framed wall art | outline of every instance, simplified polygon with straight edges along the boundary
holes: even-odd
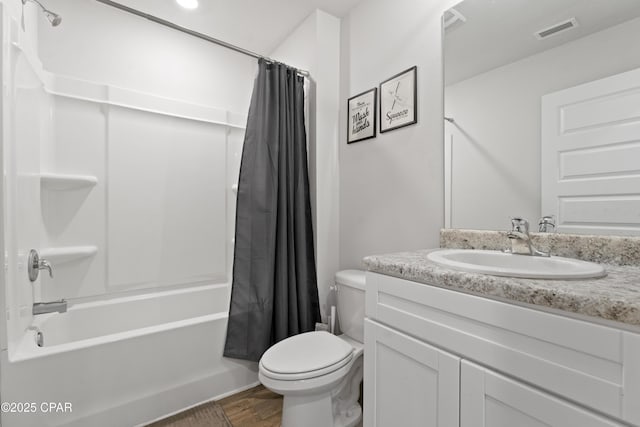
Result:
[[[348,134],[347,142],[348,144],[376,137],[376,112],[377,88],[373,88],[369,90],[354,96],[348,99]]]
[[[382,133],[417,123],[417,67],[415,66],[388,79],[380,84],[380,132]]]

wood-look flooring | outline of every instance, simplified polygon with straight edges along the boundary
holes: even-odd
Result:
[[[146,427],[272,427],[279,427],[281,422],[282,402],[282,396],[272,393],[261,385],[239,393],[221,400],[204,404],[151,424]]]
[[[209,402],[147,425],[147,427],[232,427],[232,425],[226,416],[223,410],[217,402]]]
[[[282,406],[282,396],[271,392],[261,385],[228,397],[217,402],[223,409],[233,427],[279,427],[281,422]]]
[[[261,384],[252,388],[217,401],[212,401],[148,425],[147,427],[280,427],[282,414],[282,396],[265,389]],[[359,400],[362,406],[362,384],[360,384],[361,393]],[[362,422],[357,426],[362,427]]]

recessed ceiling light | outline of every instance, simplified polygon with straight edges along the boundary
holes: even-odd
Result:
[[[198,6],[198,0],[176,0],[179,5],[186,9],[196,9]]]

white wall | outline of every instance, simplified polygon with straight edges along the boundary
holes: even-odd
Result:
[[[541,95],[640,67],[640,57],[637,53],[637,41],[640,34],[640,19],[636,19],[496,69],[447,87],[445,91],[445,115],[455,118],[455,125],[447,124],[447,130],[453,133],[452,198],[452,228],[503,229],[509,227],[509,216],[523,216],[533,222],[546,212],[540,212],[541,174],[540,154],[541,128]]]
[[[94,1],[76,0],[55,1],[50,7],[63,17],[62,25],[52,29],[45,20],[41,18],[39,39],[40,57],[46,70],[54,73],[107,84],[199,104],[227,109],[234,112],[247,113],[256,67],[255,59],[165,27]]]
[[[338,127],[340,50],[340,19],[317,9],[303,21],[298,28],[285,39],[272,53],[272,57],[293,66],[310,71],[309,110],[307,117],[308,125],[310,186],[312,194],[312,205],[314,216],[314,232],[319,296],[322,316],[326,320],[329,306],[333,303],[328,289],[339,266],[338,192],[339,188],[338,161]]]
[[[391,2],[387,0],[367,0],[356,6],[342,22],[342,51],[340,113],[340,268],[362,268],[361,260],[365,255],[438,246],[440,229],[443,225],[443,159],[441,13],[458,2],[453,0],[400,0]],[[374,139],[346,145],[346,101],[351,96],[371,88],[395,74],[414,65],[418,66],[418,124],[383,134]]]

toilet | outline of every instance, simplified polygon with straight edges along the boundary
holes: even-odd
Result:
[[[350,427],[360,425],[362,417],[362,410],[358,402],[363,374],[364,298],[365,272],[358,270],[344,270],[335,274],[338,319],[343,334],[338,336],[322,331],[309,332],[290,337],[275,344],[264,353],[259,364],[259,380],[268,389],[283,396],[282,427]]]

